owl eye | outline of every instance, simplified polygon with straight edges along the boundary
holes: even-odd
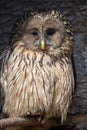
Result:
[[[32,35],[35,36],[39,35],[38,34],[38,32],[36,31],[32,31]]]
[[[37,29],[33,29],[32,28],[31,33],[33,36],[37,36],[38,34],[38,30]]]
[[[49,36],[51,36],[55,34],[56,30],[53,28],[49,28],[46,30],[46,34]]]

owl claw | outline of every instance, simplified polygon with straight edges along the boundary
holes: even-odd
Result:
[[[35,112],[37,113],[32,113],[28,111],[29,112],[27,112],[23,115],[26,117],[30,116],[37,117],[44,117],[44,112],[40,111]]]
[[[26,117],[31,115],[31,113],[29,112],[27,112],[23,115]]]
[[[45,113],[40,110],[41,111],[37,111],[35,114],[35,116],[42,117],[44,117]]]
[[[41,111],[37,111],[34,116],[37,117],[38,121],[42,123],[43,122],[45,113]]]

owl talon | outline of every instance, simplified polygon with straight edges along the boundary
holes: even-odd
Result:
[[[42,123],[43,122],[45,113],[41,111],[37,111],[34,116],[37,117],[38,121]]]
[[[41,111],[37,111],[35,114],[35,116],[39,117],[43,117],[45,113]]]
[[[31,117],[35,116],[36,117],[44,117],[44,112],[40,111],[38,111],[35,113],[27,112],[23,115],[26,117],[31,116]]]
[[[29,112],[27,112],[23,115],[26,117],[31,115],[31,113]]]

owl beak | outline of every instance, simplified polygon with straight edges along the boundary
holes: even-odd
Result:
[[[46,39],[40,39],[35,42],[35,46],[37,46],[41,48],[43,50],[48,49],[48,47],[52,45],[52,43]]]
[[[45,48],[45,44],[46,45],[44,40],[41,40],[40,45],[42,50],[46,49]]]

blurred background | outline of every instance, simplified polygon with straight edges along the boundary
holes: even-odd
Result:
[[[24,13],[25,12],[32,8],[34,9],[39,8],[43,9],[56,8],[60,10],[69,20],[72,25],[74,34],[74,38],[75,40],[73,52],[74,64],[75,73],[76,85],[72,104],[68,113],[74,116],[75,115],[86,115],[85,119],[86,117],[87,119],[87,0],[13,0],[15,1],[9,0],[0,0],[0,50],[5,46],[8,44],[10,32],[12,28],[13,25],[17,19],[21,17]],[[86,119],[82,121],[81,121],[74,126],[74,128],[71,126],[70,130],[87,130],[87,121]],[[63,130],[68,130],[68,128],[63,128]]]

